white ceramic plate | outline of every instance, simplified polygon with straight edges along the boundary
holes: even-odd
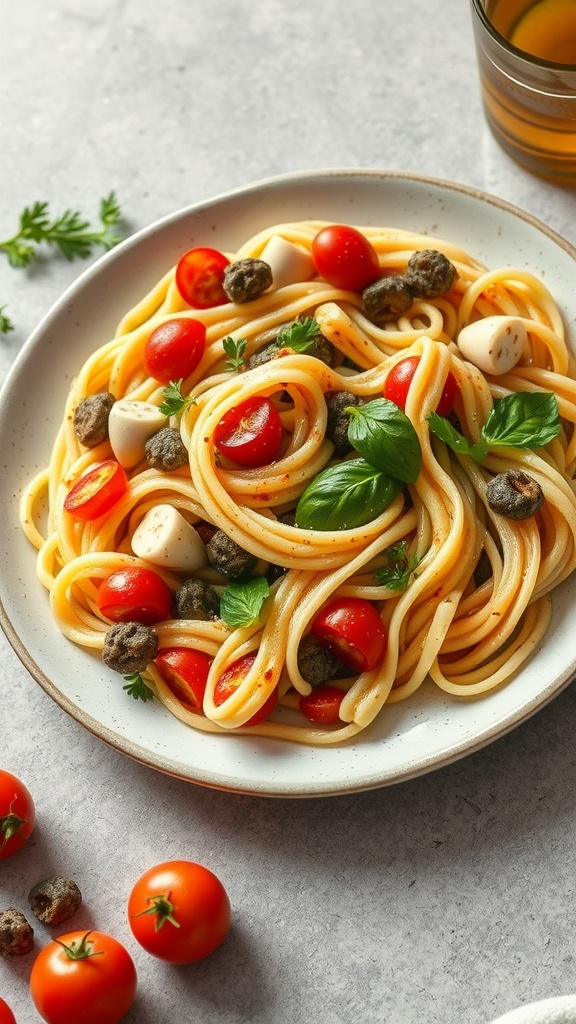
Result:
[[[553,623],[544,643],[521,673],[499,692],[481,700],[450,700],[427,686],[408,701],[384,710],[377,722],[350,746],[317,749],[254,737],[202,734],[185,727],[155,702],[144,704],[126,698],[116,675],[61,637],[51,619],[46,595],[35,577],[35,554],[19,530],[17,497],[25,481],[46,465],[71,379],[89,353],[111,336],[119,320],[190,246],[207,244],[232,251],[263,226],[303,218],[352,223],[395,226],[449,239],[490,266],[515,264],[542,276],[564,311],[568,325],[576,323],[576,250],[540,223],[504,202],[460,185],[398,173],[370,170],[341,170],[294,174],[256,183],[176,213],[132,237],[91,267],[63,296],[24,347],[3,392],[0,410],[2,449],[0,611],[3,629],[26,668],[57,704],[100,738],[133,758],[165,772],[207,786],[236,792],[281,797],[306,797],[338,794],[380,787],[414,777],[451,762],[501,737],[553,698],[569,682],[576,669],[572,619],[576,580],[569,581],[555,594]]]

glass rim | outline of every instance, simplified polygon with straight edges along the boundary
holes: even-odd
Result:
[[[567,63],[553,62],[536,56],[515,46],[495,28],[485,12],[483,0],[471,0],[472,7],[478,16],[484,28],[501,47],[511,54],[527,63],[552,72],[571,72],[576,74],[576,63]]]

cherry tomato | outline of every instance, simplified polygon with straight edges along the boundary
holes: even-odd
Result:
[[[22,848],[32,832],[35,824],[35,807],[31,793],[25,785],[19,778],[8,771],[0,769],[0,859],[7,858]]]
[[[164,384],[187,378],[197,368],[205,349],[206,329],[203,323],[197,320],[182,317],[169,320],[155,328],[149,336],[144,346],[143,363],[147,375]]]
[[[317,273],[327,282],[337,288],[360,292],[380,276],[380,270],[378,256],[370,241],[355,228],[345,225],[330,225],[320,230],[312,240],[311,251],[313,262]]]
[[[130,927],[138,943],[151,955],[173,964],[190,964],[204,959],[213,953],[228,935],[231,919],[230,902],[224,887],[215,874],[200,864],[183,860],[175,860],[159,864],[146,871],[134,884],[128,900],[128,918]]]
[[[312,722],[320,724],[334,724],[340,721],[340,709],[345,693],[336,687],[328,685],[322,685],[311,691],[311,693],[301,698],[299,702],[299,707],[302,713]]]
[[[172,618],[171,597],[170,589],[163,579],[154,571],[143,567],[131,566],[112,573],[99,587],[97,598],[98,608],[104,617],[114,622],[136,622],[149,625]]]
[[[266,397],[252,396],[226,412],[216,427],[214,434],[214,442],[218,451],[244,468],[254,468],[269,464],[274,461],[282,443],[283,429],[280,417],[272,402]]]
[[[393,402],[403,410],[405,409],[409,389],[420,360],[420,356],[409,356],[395,364],[385,380],[383,391],[383,396]],[[453,374],[449,372],[446,379],[441,397],[436,409],[438,415],[447,416],[452,408],[459,389],[457,381]]]
[[[209,670],[213,659],[203,651],[189,648],[171,648],[161,650],[157,656],[155,662],[161,675],[172,692],[182,705],[193,711],[202,708],[203,701]]]
[[[312,632],[318,642],[333,652],[343,664],[357,672],[369,671],[376,667],[385,653],[387,645],[387,632],[380,615],[372,603],[362,598],[337,598],[324,607],[315,617],[312,624]]]
[[[12,1011],[6,1002],[0,997],[0,1024],[16,1024],[16,1019]]]
[[[175,279],[178,290],[184,301],[194,308],[207,308],[220,305],[229,301],[223,287],[224,272],[230,261],[224,254],[215,249],[207,247],[198,247],[190,250],[183,255],[176,266]]]
[[[76,931],[68,933],[51,942],[40,951],[33,965],[30,977],[30,994],[37,1011],[48,1024],[116,1024],[126,1015],[134,1000],[137,984],[137,977],[134,963],[125,948],[115,939],[104,933],[94,930],[88,932]]]
[[[249,654],[243,656],[235,661],[224,671],[215,684],[213,698],[216,706],[222,705],[235,691],[250,670],[256,658],[256,654]],[[277,688],[275,688],[261,707],[244,725],[252,726],[260,723],[268,718],[276,706],[278,698]]]
[[[126,473],[122,466],[114,460],[108,459],[94,465],[78,479],[68,492],[64,501],[64,508],[74,517],[84,521],[92,521],[107,513],[124,494],[128,485],[128,481]]]

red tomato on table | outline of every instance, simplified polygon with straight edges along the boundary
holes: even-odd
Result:
[[[172,618],[172,597],[171,590],[159,574],[147,568],[138,566],[129,566],[113,573],[102,582],[98,590],[97,601],[99,610],[104,617],[114,622],[138,622],[148,626]]]
[[[387,643],[387,632],[381,617],[374,605],[365,599],[349,597],[351,598],[336,598],[318,612],[313,621],[311,630],[318,642],[328,648],[342,663],[356,672],[370,671],[377,666],[386,651]]]
[[[214,442],[218,451],[244,468],[257,468],[273,462],[281,447],[283,436],[283,429],[280,415],[268,397],[252,396],[237,406],[227,411],[217,425],[214,434]]]
[[[190,250],[183,255],[176,266],[175,277],[176,285],[181,296],[188,305],[197,308],[208,308],[229,302],[229,300],[223,288],[224,271],[230,262],[228,258],[218,250],[207,247],[198,247]]]
[[[337,288],[360,292],[380,276],[380,270],[378,256],[370,241],[358,230],[350,226],[334,224],[324,227],[315,235],[311,245],[311,253],[316,272],[327,282]]]
[[[389,373],[384,383],[383,396],[394,403],[405,412],[408,392],[420,360],[420,356],[409,356],[395,364]],[[445,381],[442,394],[435,411],[441,416],[447,416],[452,408],[459,389],[457,381],[453,374],[449,372]]]
[[[229,932],[231,917],[230,901],[223,885],[213,872],[197,863],[183,860],[173,860],[156,865],[144,873],[135,884],[128,899],[128,920],[135,938],[148,953],[162,960],[175,964],[191,964],[206,958],[218,948]]]
[[[30,977],[30,994],[37,1011],[47,1024],[118,1024],[128,1012],[134,1000],[137,984],[136,968],[128,952],[116,939],[104,933],[94,930],[89,932],[75,931],[61,936],[43,948],[34,962]]]
[[[152,331],[145,344],[143,354],[143,363],[145,371],[148,375],[161,383],[166,384],[187,378],[197,367],[205,351],[206,327],[202,322],[191,318],[180,317],[172,319],[161,324]]]
[[[126,491],[128,484],[127,476],[122,466],[114,460],[108,459],[94,465],[78,479],[68,492],[64,501],[64,508],[74,517],[83,521],[92,521],[109,512]]]
[[[160,650],[155,659],[155,663],[164,680],[172,692],[181,703],[190,710],[197,711],[202,708],[208,674],[213,659],[203,651],[189,648],[171,648]]]
[[[0,1024],[16,1024],[16,1019],[12,1011],[6,1002],[0,997]]]
[[[33,831],[35,824],[35,807],[31,793],[25,785],[17,776],[6,770],[0,770],[0,859],[7,858],[22,848]]]

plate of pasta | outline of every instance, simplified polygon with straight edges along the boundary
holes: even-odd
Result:
[[[378,788],[421,775],[482,748],[527,719],[569,684],[576,667],[568,623],[576,592],[576,393],[574,347],[576,249],[539,222],[506,202],[462,185],[410,174],[366,169],[303,172],[257,182],[177,212],[127,240],[85,272],[58,302],[25,345],[4,388],[0,416],[4,487],[0,500],[4,525],[0,588],[2,627],[25,667],[58,705],[104,741],[154,769],[215,789],[277,797],[314,797]]]

